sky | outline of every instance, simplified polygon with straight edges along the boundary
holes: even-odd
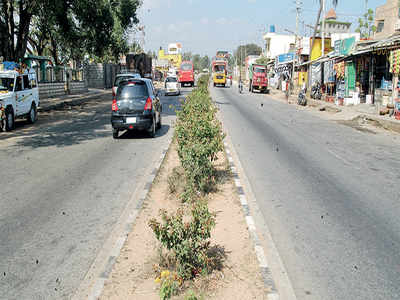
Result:
[[[276,32],[290,34],[286,30],[294,32],[296,28],[296,21],[295,0],[143,0],[143,4],[138,13],[140,25],[144,25],[145,39],[144,47],[146,52],[150,50],[157,52],[161,45],[165,50],[169,43],[182,42],[183,52],[190,52],[205,55],[214,56],[217,50],[224,50],[233,51],[240,44],[254,43],[263,46],[262,35],[269,30],[270,25],[275,25]],[[339,0],[336,9],[338,20],[351,22],[356,25],[358,19],[365,11],[366,5],[365,0]],[[314,25],[318,10],[318,0],[300,0],[302,9],[300,15],[300,34],[311,36],[310,30],[305,24]],[[378,6],[385,4],[387,0],[368,0],[368,7],[374,10]],[[326,7],[328,11],[332,6],[332,0],[326,0]],[[139,32],[131,39],[142,40],[143,38]],[[354,31],[356,26],[351,27]]]

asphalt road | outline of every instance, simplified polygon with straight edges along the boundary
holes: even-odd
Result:
[[[135,132],[123,134],[119,140],[113,140],[110,123],[111,94],[75,107],[65,107],[63,110],[40,114],[38,123],[30,126],[23,121],[18,123],[16,131],[0,134],[0,299],[69,299],[78,287],[136,188],[150,173],[173,132],[171,124],[175,117],[174,107],[179,107],[178,97],[161,97],[163,104],[163,126],[157,133],[157,137],[151,140],[146,133]],[[185,89],[184,94],[188,93],[190,89]]]
[[[399,189],[400,175],[400,136],[392,134],[374,134],[369,131],[364,132],[338,123],[321,119],[312,114],[297,107],[273,100],[266,95],[244,93],[240,96],[236,88],[211,88],[213,97],[221,111],[223,120],[251,186],[264,219],[270,231],[294,289],[297,299],[335,300],[340,299],[359,300],[376,299],[400,299],[400,193]]]

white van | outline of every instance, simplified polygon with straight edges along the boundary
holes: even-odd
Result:
[[[22,74],[16,71],[0,71],[0,109],[4,109],[5,127],[6,131],[10,131],[15,127],[15,118],[26,118],[30,123],[34,123],[37,118],[37,109],[39,105],[39,95],[36,72],[32,69],[31,70],[27,70]]]

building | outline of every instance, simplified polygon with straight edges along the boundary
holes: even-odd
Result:
[[[374,39],[381,39],[386,38],[399,31],[400,29],[400,9],[398,0],[387,0],[386,4],[377,7],[375,14],[375,25],[377,29],[374,35]]]
[[[269,32],[264,35],[263,38],[265,41],[265,56],[270,59],[274,59],[277,56],[283,53],[294,52],[295,46],[295,35],[292,35],[278,34],[274,32]]]
[[[325,17],[325,29],[324,31],[325,37],[331,37],[332,34],[349,33],[350,33],[350,28],[352,23],[348,22],[339,21],[337,20],[337,16],[335,10],[332,8],[333,9],[329,10]],[[319,32],[320,32],[322,28],[322,21],[319,25],[318,33]]]
[[[299,37],[297,43],[297,47],[295,43],[296,39],[295,35],[288,35],[272,33],[271,32],[264,35],[263,38],[265,41],[265,50],[264,52],[266,57],[270,59],[276,59],[274,58],[283,53],[297,52],[300,48],[300,53],[298,54],[305,55],[309,55],[310,48],[309,41],[309,37]]]

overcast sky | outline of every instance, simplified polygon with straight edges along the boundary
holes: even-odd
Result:
[[[183,52],[190,51],[194,53],[213,55],[218,49],[231,51],[241,44],[252,42],[263,46],[262,35],[268,30],[270,25],[274,24],[278,33],[286,33],[285,29],[295,31],[296,25],[295,0],[155,0],[143,0],[143,5],[139,12],[140,23],[145,26],[145,50],[157,51],[161,45],[165,49],[168,43],[182,42]],[[365,12],[365,0],[340,0],[336,9],[339,20],[356,23],[358,17]],[[302,0],[302,6],[301,21],[305,24],[314,24],[318,9],[318,0]],[[368,0],[368,7],[374,9],[378,6],[385,4],[387,0]],[[310,35],[310,29],[301,24],[300,33]],[[331,6],[332,1],[326,0],[328,10]],[[141,35],[137,34],[136,39]]]

